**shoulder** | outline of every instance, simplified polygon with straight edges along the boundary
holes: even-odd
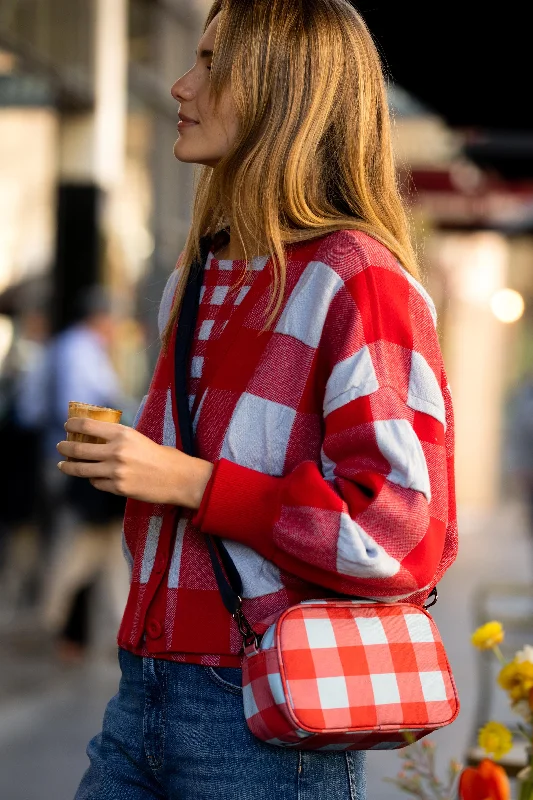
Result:
[[[292,256],[297,262],[299,278],[288,304],[297,306],[302,310],[305,305],[307,313],[313,311],[315,325],[331,316],[336,327],[366,319],[371,327],[378,327],[380,323],[388,328],[395,328],[418,326],[436,328],[436,313],[434,304],[424,287],[400,265],[396,258],[384,245],[362,232],[351,230],[341,230],[299,245]]]
[[[348,359],[361,358],[365,364],[373,363],[373,370],[379,368],[381,384],[394,383],[402,362],[409,366],[420,363],[427,372],[426,365],[440,384],[442,377],[442,360],[436,327],[435,307],[425,288],[401,266],[395,257],[385,246],[363,233],[356,231],[338,231],[302,248],[300,288],[289,300],[286,316],[291,312],[295,320],[282,319],[284,330],[319,348],[329,368]]]
[[[61,356],[66,356],[81,350],[85,351],[93,349],[93,339],[88,329],[81,324],[76,324],[66,330],[57,336],[52,351]]]
[[[413,339],[412,331],[414,327],[431,327],[435,337],[434,307],[422,286],[405,271],[385,246],[361,232],[341,230],[297,245],[290,254],[293,287],[288,295],[275,331],[296,338],[308,346],[328,351],[344,352],[343,343],[353,342],[354,338],[370,341],[385,339],[403,344]]]
[[[314,259],[327,265],[342,280],[342,285],[356,295],[360,294],[360,301],[376,302],[392,294],[409,300],[409,308],[418,307],[428,313],[436,327],[436,311],[432,299],[422,284],[407,271],[385,245],[361,231],[351,230],[341,230],[322,238],[316,248]]]
[[[315,258],[326,263],[340,275],[344,280],[348,280],[356,272],[362,271],[372,265],[392,268],[395,261],[394,257],[386,247],[376,240],[361,231],[353,230],[340,230],[331,233],[315,241]]]

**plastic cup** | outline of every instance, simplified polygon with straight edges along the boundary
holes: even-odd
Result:
[[[68,418],[86,418],[113,423],[119,423],[123,412],[120,410],[109,408],[73,401],[69,402]],[[101,438],[78,433],[67,432],[67,441],[97,444],[105,444],[106,440]],[[67,458],[68,461],[79,461],[79,459]]]

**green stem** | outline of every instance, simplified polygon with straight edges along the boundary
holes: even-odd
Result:
[[[506,661],[501,650],[499,645],[495,645],[492,649],[498,660],[503,667],[506,663]]]
[[[530,777],[528,780],[520,781],[519,794],[519,800],[533,800],[533,781]]]
[[[521,724],[518,724],[516,729],[530,745],[532,744],[532,740],[531,735]]]
[[[519,787],[519,791],[518,800],[533,800],[533,754],[530,748],[528,754],[528,763],[529,771],[524,779],[518,781]]]

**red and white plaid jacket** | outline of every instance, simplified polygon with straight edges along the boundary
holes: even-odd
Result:
[[[453,417],[449,390],[437,336],[434,306],[424,289],[398,263],[385,247],[360,232],[342,231],[288,248],[287,292],[270,331],[261,332],[271,295],[269,266],[259,262],[238,287],[233,287],[237,263],[208,260],[191,364],[190,395],[198,456],[216,464],[198,513],[128,500],[124,526],[124,550],[132,571],[131,589],[118,639],[119,645],[137,654],[222,666],[238,666],[241,641],[235,624],[222,605],[204,538],[205,532],[223,537],[244,581],[244,612],[252,625],[299,601],[339,593],[390,601],[408,597],[421,604],[456,557],[457,539],[453,460]],[[135,427],[160,444],[181,447],[174,403],[174,340],[166,354],[163,350]],[[165,289],[160,314],[161,330],[168,319],[177,280],[176,271]]]

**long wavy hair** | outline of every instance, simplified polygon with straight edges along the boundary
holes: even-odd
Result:
[[[266,327],[273,321],[283,300],[286,278],[286,245],[343,229],[361,230],[385,245],[413,277],[419,274],[407,219],[398,188],[391,143],[390,122],[385,83],[379,55],[363,19],[347,0],[216,0],[209,11],[204,30],[219,13],[210,84],[216,109],[224,91],[230,91],[238,121],[238,135],[229,153],[214,167],[203,167],[197,184],[190,231],[180,260],[181,272],[171,317],[163,339],[167,344],[177,317],[191,264],[199,257],[200,237],[213,236],[230,223],[231,236],[240,240],[248,260],[257,255],[272,255],[272,295]]]

